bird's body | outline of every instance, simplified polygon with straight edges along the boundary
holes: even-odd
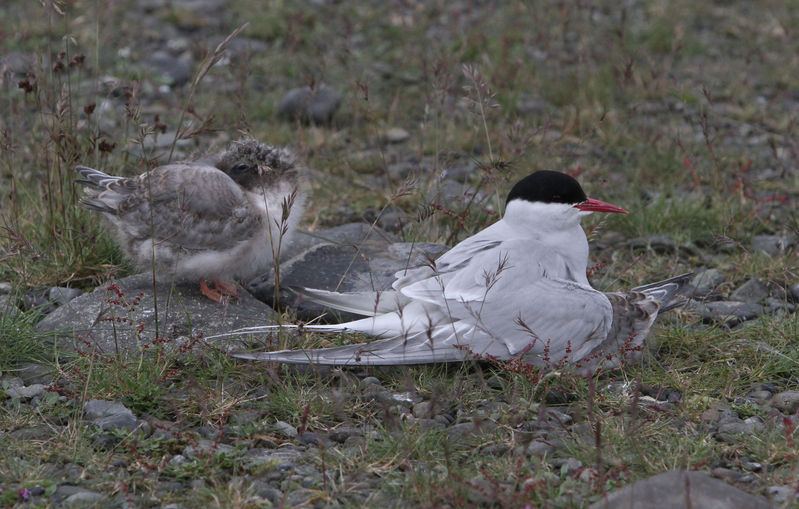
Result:
[[[313,350],[234,354],[239,358],[282,362],[339,365],[385,365],[459,361],[477,358],[507,360],[522,356],[526,361],[547,368],[569,364],[585,370],[604,365],[614,365],[638,351],[661,306],[669,306],[686,278],[675,278],[623,294],[606,294],[593,289],[587,280],[588,242],[578,220],[591,211],[626,212],[615,206],[587,198],[573,178],[554,172],[538,172],[517,183],[509,195],[503,219],[457,245],[429,265],[397,273],[392,290],[380,293],[341,294],[313,289],[296,289],[301,294],[330,307],[368,316],[363,319],[335,325],[305,325],[308,330],[361,332],[385,339],[364,344]],[[252,328],[237,332],[258,332],[267,328]]]
[[[301,215],[304,204],[301,170],[290,152],[258,143],[252,140],[234,142],[224,153],[196,161],[164,165],[132,178],[112,176],[90,168],[79,166],[75,169],[82,178],[76,182],[86,185],[81,203],[87,208],[101,212],[113,227],[113,231],[124,252],[140,267],[154,270],[158,280],[186,280],[207,279],[223,281],[250,278],[269,270],[280,245],[285,248]],[[288,217],[283,212],[288,200],[292,202]]]

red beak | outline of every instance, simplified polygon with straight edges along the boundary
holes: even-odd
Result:
[[[617,213],[627,213],[627,211],[617,206],[601,201],[589,198],[584,202],[574,205],[575,208],[583,211]]]

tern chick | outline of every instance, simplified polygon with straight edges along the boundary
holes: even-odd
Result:
[[[219,302],[227,295],[236,296],[236,287],[228,281],[247,280],[268,270],[279,255],[278,248],[285,249],[302,214],[306,197],[303,182],[304,172],[293,154],[285,148],[276,148],[248,139],[231,143],[224,152],[194,161],[178,162],[157,167],[136,177],[128,178],[113,176],[85,166],[76,166],[80,178],[75,181],[86,186],[80,203],[89,209],[101,212],[111,225],[118,242],[127,256],[143,269],[154,269],[158,280],[199,280],[204,294]],[[211,280],[217,289],[208,288],[205,280]]]

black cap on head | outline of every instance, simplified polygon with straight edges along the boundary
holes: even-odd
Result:
[[[575,204],[585,202],[587,197],[578,182],[570,176],[560,172],[543,170],[527,176],[516,183],[508,194],[506,204],[515,199],[521,199],[531,202]]]

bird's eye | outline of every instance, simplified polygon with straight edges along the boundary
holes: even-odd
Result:
[[[249,165],[242,163],[240,163],[235,165],[230,169],[231,173],[244,173],[248,171],[249,169]]]

